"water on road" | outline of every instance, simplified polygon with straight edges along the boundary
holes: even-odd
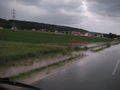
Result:
[[[48,77],[42,80],[38,81],[32,84],[35,86],[42,88],[44,90],[120,90],[120,45],[116,45],[104,50],[90,55],[82,60],[78,60],[80,61],[70,66],[69,69],[67,69],[54,75]]]

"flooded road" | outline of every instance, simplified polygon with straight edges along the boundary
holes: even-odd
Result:
[[[70,66],[69,69],[67,69],[54,75],[48,77],[42,80],[38,81],[32,84],[34,85],[34,86],[42,88],[44,90],[120,90],[120,45],[116,45],[102,51],[92,54],[76,63]]]

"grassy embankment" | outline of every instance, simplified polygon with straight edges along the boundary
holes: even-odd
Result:
[[[108,42],[112,40],[110,39],[105,38],[87,37],[82,36],[64,35],[59,35],[51,33],[47,33],[34,31],[16,31],[4,30],[0,30],[0,66],[5,66],[18,65],[26,65],[28,61],[29,62],[32,63],[35,57],[40,58],[49,56],[53,56],[55,54],[59,53],[66,54],[68,52],[75,50],[79,50],[79,48],[72,48],[65,46],[61,46],[61,44],[76,43],[82,43],[99,42]]]
[[[90,51],[94,52],[98,52],[110,47],[111,47],[111,44],[110,43],[106,43],[106,44],[96,47],[90,49]]]
[[[35,73],[36,73],[49,68],[52,67],[59,67],[65,64],[65,63],[73,60],[80,57],[81,58],[84,56],[80,55],[76,55],[78,56],[71,57],[62,61],[51,64],[50,64],[46,66],[44,66],[40,68],[34,69],[27,72],[24,72],[20,74],[9,77],[11,80],[17,80],[23,78],[27,78],[25,77],[31,76]]]
[[[54,46],[43,44],[38,44],[24,43],[8,42],[0,41],[0,66],[6,66],[25,65],[32,63],[35,61],[40,60],[38,59],[34,59],[37,58],[46,58],[55,57],[53,56],[61,53],[64,54],[68,53],[66,52],[71,50],[66,47],[62,46],[55,46],[54,44]],[[28,62],[30,63],[27,63]]]

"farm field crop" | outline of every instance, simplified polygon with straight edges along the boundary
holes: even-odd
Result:
[[[111,39],[106,38],[90,37],[80,36],[66,35],[62,35],[50,33],[43,32],[31,31],[24,31],[20,30],[18,31],[4,30],[0,30],[0,41],[10,41],[15,42],[30,43],[82,43],[97,42],[104,42],[111,41]]]

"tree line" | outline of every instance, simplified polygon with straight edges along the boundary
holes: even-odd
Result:
[[[13,27],[13,22],[14,24],[17,28],[19,30],[30,30],[35,29],[36,30],[45,29],[50,31],[51,32],[56,32],[54,31],[63,32],[67,32],[65,33],[75,31],[83,33],[89,32],[89,31],[82,29],[72,27],[64,26],[50,24],[40,23],[28,21],[13,20],[8,20],[0,18],[0,27],[2,27],[6,29],[11,29],[12,25]],[[114,39],[112,38],[120,38],[120,35],[112,34],[114,33],[104,34],[103,32],[104,37],[110,38]],[[94,33],[96,32],[91,32]]]
[[[13,20],[10,20],[0,19],[0,26],[4,27],[5,28],[9,29],[13,26],[13,22],[14,24],[17,28],[17,29],[22,30],[26,30],[24,29],[28,30],[35,29],[37,30],[42,29],[46,29],[51,31],[52,32],[57,31],[55,30],[60,31],[74,31],[85,32],[89,32],[87,30],[76,28],[66,26],[54,25],[50,24],[40,23],[28,21]]]

